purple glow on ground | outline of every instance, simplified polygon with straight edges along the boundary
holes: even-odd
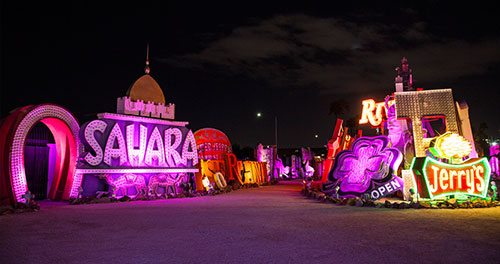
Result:
[[[394,263],[418,261],[424,263],[499,263],[500,257],[494,249],[500,247],[500,241],[493,236],[500,232],[500,207],[481,209],[453,210],[401,210],[337,206],[304,198],[300,193],[301,183],[240,190],[222,195],[192,198],[120,203],[79,205],[72,206],[65,203],[43,203],[40,212],[0,216],[2,223],[0,227],[0,259],[18,263],[157,263],[366,263]]]

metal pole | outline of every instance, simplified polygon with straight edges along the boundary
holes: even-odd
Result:
[[[278,156],[278,131],[277,133],[278,121],[277,116],[275,116],[275,144],[276,148],[275,153],[275,162],[273,163],[276,163]],[[275,172],[276,171],[275,166],[273,166],[273,177]],[[278,179],[279,177],[279,171],[277,177]]]
[[[278,149],[278,135],[277,131],[278,121],[277,116],[275,116],[275,142],[276,148],[277,149]],[[277,153],[277,151],[276,149],[276,153]]]

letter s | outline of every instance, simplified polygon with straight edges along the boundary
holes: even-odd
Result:
[[[96,166],[102,162],[103,156],[103,151],[101,147],[97,141],[95,137],[95,131],[104,132],[107,126],[105,122],[101,120],[94,120],[87,124],[84,131],[84,136],[85,140],[93,151],[96,153],[94,157],[89,151],[85,156],[84,159],[89,165]]]
[[[476,184],[476,188],[477,190],[482,192],[483,191],[485,187],[485,183],[483,178],[482,175],[483,173],[484,175],[484,168],[481,166],[474,166],[475,171],[475,175],[479,182],[480,183]]]

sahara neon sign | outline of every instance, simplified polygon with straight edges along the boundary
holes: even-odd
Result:
[[[369,123],[373,126],[379,126],[382,122],[384,118],[387,118],[387,107],[385,102],[380,102],[376,103],[373,99],[367,99],[362,101],[363,108],[362,111],[361,119],[359,120],[359,124],[365,124]],[[395,101],[393,100],[388,100],[388,106],[394,105]]]
[[[144,118],[132,117],[114,114],[113,116],[92,121],[84,125],[80,136],[85,146],[86,151],[81,158],[83,164],[79,166],[80,169],[91,168],[128,168],[132,167],[139,168],[165,168],[192,167],[198,163],[198,158],[195,139],[193,133],[180,122],[170,121],[162,121],[148,122],[152,119]]]
[[[421,157],[415,158],[411,168],[415,176],[418,192],[422,198],[428,198],[433,199],[453,195],[462,195],[475,196],[485,198],[487,193],[491,170],[487,158],[472,159],[462,164],[449,164],[441,162],[429,157]]]

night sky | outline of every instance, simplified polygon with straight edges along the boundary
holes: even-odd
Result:
[[[380,101],[394,90],[395,69],[403,56],[407,57],[412,68],[416,86],[427,89],[453,88],[455,100],[466,100],[469,105],[473,128],[486,121],[490,136],[500,138],[500,97],[498,79],[500,75],[500,24],[497,20],[498,9],[478,1],[461,6],[457,2],[419,1],[414,6],[396,6],[401,2],[365,3],[347,0],[345,5],[339,4],[292,5],[289,1],[277,2],[237,1],[215,4],[210,1],[179,4],[171,3],[153,4],[143,1],[127,4],[122,1],[112,4],[101,2],[56,3],[15,1],[1,4],[1,116],[5,117],[13,109],[27,104],[56,103],[69,109],[82,123],[96,118],[96,113],[116,111],[116,98],[124,95],[131,84],[144,73],[146,43],[150,43],[151,73],[163,89],[167,102],[176,103],[176,120],[189,121],[192,130],[211,126],[224,131],[235,144],[254,147],[258,142],[274,144],[274,116],[278,118],[278,143],[280,147],[323,146],[331,135],[336,117],[329,114],[330,103],[343,98],[348,102],[349,110],[343,117],[348,119],[361,113],[361,100],[372,97]],[[259,120],[256,112],[263,112]]]

